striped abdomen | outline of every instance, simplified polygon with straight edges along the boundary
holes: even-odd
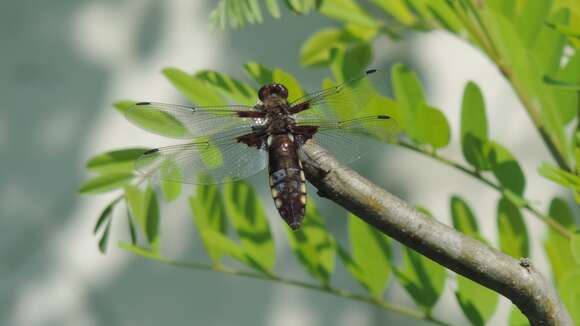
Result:
[[[304,217],[306,200],[306,191],[304,175],[301,163],[298,156],[297,147],[292,135],[286,134],[270,136],[268,140],[270,185],[273,199],[280,215],[293,230],[298,229]]]

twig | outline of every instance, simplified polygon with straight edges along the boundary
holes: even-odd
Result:
[[[168,265],[199,270],[212,271],[236,276],[256,279],[275,282],[282,284],[300,287],[320,292],[339,297],[345,298],[370,304],[378,307],[384,310],[388,311],[416,319],[428,321],[434,324],[444,326],[450,326],[450,324],[426,314],[418,310],[391,303],[371,297],[361,295],[329,286],[324,286],[317,284],[308,283],[271,274],[266,274],[231,268],[217,265],[213,265],[197,262],[189,262],[173,260],[155,255],[142,254],[142,257]]]
[[[548,149],[560,168],[568,172],[573,172],[569,165],[565,150],[564,145],[558,142],[546,128],[540,113],[529,98],[524,90],[516,79],[510,67],[505,64],[505,61],[494,42],[489,30],[480,16],[478,10],[468,1],[470,11],[476,19],[477,25],[473,24],[462,9],[458,2],[454,1],[452,7],[468,32],[472,36],[474,43],[480,47],[496,65],[505,78],[509,81],[521,102]]]
[[[506,189],[487,178],[477,171],[464,166],[447,158],[440,156],[435,153],[427,151],[405,141],[398,140],[393,143],[402,147],[431,158],[437,161],[460,171],[476,179],[502,194],[506,192]],[[512,192],[511,196],[516,198],[520,201],[524,203],[523,208],[530,212],[533,215],[545,223],[551,228],[567,239],[571,239],[572,233],[554,219],[543,214],[531,205],[530,201]]]
[[[382,189],[340,163],[323,149],[312,142],[307,142],[303,147],[304,168],[308,180],[331,200],[345,208],[382,232],[443,266],[507,297],[524,313],[532,325],[573,325],[571,318],[559,299],[556,292],[547,280],[530,265],[524,267],[516,260],[487,245],[468,237],[448,226],[428,217],[414,209],[402,200]]]

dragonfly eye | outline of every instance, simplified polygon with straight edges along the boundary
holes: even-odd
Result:
[[[280,97],[281,98],[286,99],[288,96],[288,91],[285,86],[284,86],[280,84],[269,84],[260,88],[258,95],[260,100],[263,101],[268,97],[272,95],[276,95]]]

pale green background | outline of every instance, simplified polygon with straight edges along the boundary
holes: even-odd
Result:
[[[130,99],[175,102],[184,101],[160,74],[162,67],[175,66],[190,71],[209,67],[242,77],[241,64],[252,59],[296,74],[310,89],[316,89],[326,70],[301,70],[297,57],[301,44],[315,29],[336,24],[316,14],[300,18],[284,10],[283,19],[226,33],[208,31],[207,16],[214,1],[177,0],[167,1],[42,1],[0,1],[0,270],[0,325],[380,325],[425,324],[385,312],[368,305],[296,288],[212,273],[182,270],[147,262],[113,249],[105,257],[97,252],[91,227],[110,196],[79,197],[75,190],[87,176],[82,165],[91,156],[104,150],[139,145],[156,146],[171,142],[149,135],[125,122],[109,105],[117,99]],[[384,39],[377,44],[377,65],[387,69],[394,60],[403,60],[417,69],[425,83],[430,101],[445,111],[456,135],[461,92],[467,79],[475,79],[481,84],[492,116],[503,115],[492,127],[492,136],[501,139],[522,161],[529,176],[535,169],[526,159],[549,158],[534,134],[528,135],[529,123],[505,82],[483,56],[460,41],[442,33],[411,35],[407,41],[397,43]],[[365,175],[414,204],[422,204],[432,209],[440,220],[448,221],[448,194],[465,192],[483,221],[483,233],[492,241],[496,239],[494,222],[496,194],[454,171],[405,151],[385,146],[354,166]],[[163,230],[167,255],[204,259],[184,200],[164,208]],[[286,236],[266,190],[264,173],[252,177],[271,219],[278,246],[277,271],[287,276],[310,280],[288,250]],[[443,319],[460,324],[466,323],[452,295],[453,283],[448,283],[443,297],[434,312]],[[333,234],[346,244],[344,213],[322,200],[318,200]],[[542,180],[530,178],[528,192],[529,198],[546,198],[551,186]],[[397,302],[412,306],[411,301],[398,285],[391,284],[387,296]],[[362,291],[340,267],[334,282],[354,291]],[[504,320],[509,307],[505,301],[491,322]],[[442,153],[460,159],[455,138],[452,148]],[[534,256],[546,270],[541,251],[534,247]],[[115,237],[123,237],[123,223],[115,224]],[[542,232],[538,223],[531,223],[533,236]]]

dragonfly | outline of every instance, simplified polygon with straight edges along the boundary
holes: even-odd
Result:
[[[345,163],[353,162],[369,151],[368,140],[392,131],[394,120],[390,115],[382,114],[376,108],[381,105],[381,95],[376,85],[381,85],[386,79],[386,74],[379,70],[373,69],[354,79],[311,93],[290,101],[288,88],[278,83],[270,83],[262,86],[257,93],[258,101],[254,106],[235,105],[208,107],[188,106],[150,102],[136,103],[126,111],[127,119],[141,128],[160,135],[180,139],[189,139],[187,143],[149,150],[136,160],[135,167],[137,174],[163,181],[197,184],[216,184],[236,181],[256,174],[267,166],[272,198],[279,214],[292,230],[299,229],[304,219],[307,200],[302,148],[307,141],[314,141]]]

